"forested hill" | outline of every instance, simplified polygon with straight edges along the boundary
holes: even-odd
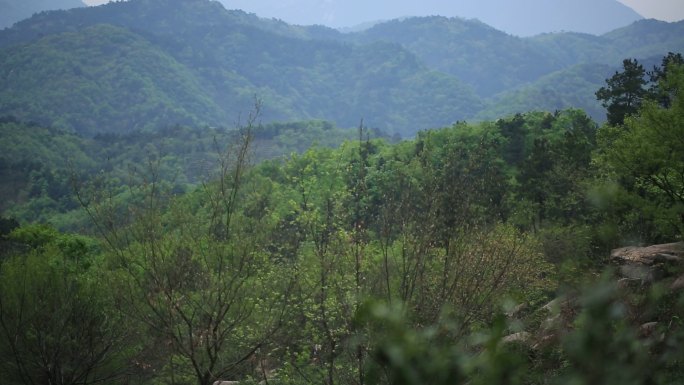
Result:
[[[545,75],[580,64],[595,63],[616,66],[625,57],[647,58],[653,56],[661,56],[668,51],[681,51],[684,47],[684,22],[669,23],[652,20],[643,20],[601,36],[576,33],[550,33],[528,38],[520,38],[506,34],[476,20],[440,17],[422,17],[396,20],[380,24],[361,32],[347,35],[346,38],[362,43],[385,41],[397,43],[414,53],[430,67],[463,79],[482,95],[487,96],[536,80]]]
[[[220,3],[206,0],[134,0],[93,7],[42,13],[0,32],[0,114],[88,134],[158,128],[179,123],[196,126],[229,124],[251,107],[255,96],[264,101],[263,121],[326,119],[344,127],[356,126],[363,117],[367,125],[407,136],[424,129],[502,112],[525,112],[517,106],[536,107],[540,95],[553,94],[542,107],[553,109],[575,107],[587,109],[595,119],[604,115],[593,95],[624,57],[658,57],[669,51],[684,51],[684,23],[640,22],[602,36],[563,33],[524,38],[513,37],[479,22],[457,18],[428,17],[383,23],[361,33],[345,34],[321,26],[301,27],[224,9]]]
[[[227,12],[219,3],[202,0],[137,0],[84,9],[38,15],[0,34],[0,74],[0,113],[88,132],[119,131],[176,123],[179,118],[192,123],[216,125],[230,123],[242,112],[249,110],[255,95],[264,101],[264,121],[321,118],[334,121],[343,126],[356,126],[361,118],[390,132],[410,133],[415,127],[434,127],[471,116],[482,106],[482,102],[456,78],[428,69],[411,53],[395,44],[381,43],[357,45],[336,41],[292,37],[303,30],[254,19],[241,12]],[[99,121],[82,126],[64,112],[72,108]],[[85,106],[68,103],[75,97],[94,102]],[[43,74],[48,84],[23,79],[36,79],[36,71]],[[162,60],[147,61],[139,55],[158,55]],[[188,92],[175,93],[158,91],[182,87]],[[196,110],[196,100],[211,100]],[[113,77],[107,67],[123,72]],[[130,40],[135,40],[141,47],[131,49]],[[103,57],[117,51],[123,52],[108,59]],[[48,88],[53,95],[40,96]],[[137,122],[133,128],[126,120]],[[104,27],[104,22],[117,27]]]

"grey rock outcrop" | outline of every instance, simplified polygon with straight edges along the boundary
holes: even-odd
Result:
[[[611,261],[619,266],[618,269],[620,276],[629,280],[637,280],[644,284],[650,284],[661,280],[667,276],[671,268],[684,265],[684,242],[655,245],[644,247],[630,246],[612,250],[610,257]]]
[[[615,249],[611,251],[611,260],[619,264],[640,264],[646,266],[652,266],[657,264],[674,263],[674,264],[681,263],[684,259],[684,242],[655,245],[644,247],[631,246]]]

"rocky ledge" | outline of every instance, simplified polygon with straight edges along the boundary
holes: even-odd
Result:
[[[655,245],[644,247],[639,247],[633,246],[620,248],[612,250],[611,255],[611,260],[619,264],[632,264],[637,263],[648,266],[665,263],[681,263],[684,259],[684,242]]]
[[[684,242],[662,244],[643,247],[639,247],[633,246],[620,248],[612,250],[610,257],[612,262],[618,265],[619,273],[622,277],[621,284],[632,282],[638,282],[642,284],[648,284],[660,281],[667,277],[677,273],[681,273],[681,268],[684,267]],[[674,291],[684,288],[684,274],[673,281],[671,287]]]

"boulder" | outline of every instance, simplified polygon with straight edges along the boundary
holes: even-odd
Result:
[[[615,249],[611,251],[611,260],[621,265],[626,264],[639,264],[647,266],[651,266],[655,264],[678,264],[684,262],[684,242],[664,244],[641,247],[632,246]]]
[[[669,267],[684,265],[684,242],[655,245],[644,247],[639,247],[633,246],[620,248],[612,250],[610,258],[612,262],[619,265],[618,271],[621,277],[633,280],[637,280],[643,283],[653,283],[661,280],[666,277]]]

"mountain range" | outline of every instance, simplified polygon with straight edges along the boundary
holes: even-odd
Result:
[[[354,0],[220,0],[226,8],[253,12],[263,17],[273,17],[293,24],[308,25],[318,24],[338,28],[345,28],[373,25],[379,20],[388,20],[411,16],[430,16],[437,15],[478,19],[500,30],[519,36],[528,36],[549,32],[568,31],[594,34],[599,35],[629,24],[643,17],[617,0],[519,0],[514,2],[503,0],[464,0],[460,1],[436,0],[427,0],[420,2],[405,0],[382,1]],[[0,0],[0,30],[41,11],[81,7],[85,5],[82,0]]]
[[[380,20],[388,20],[412,16],[430,16],[437,15],[478,19],[498,29],[517,36],[530,36],[548,32],[569,31],[599,35],[630,24],[643,18],[632,9],[615,0],[519,0],[514,2],[503,0],[463,0],[459,1],[429,0],[418,2],[407,0],[344,0],[220,0],[226,8],[253,12],[260,16],[277,18],[293,24],[308,25],[317,24],[346,29],[356,29],[375,24]],[[81,0],[0,0],[0,29],[5,28],[38,12],[60,9],[67,9],[86,6]]]
[[[603,112],[593,94],[620,65],[623,58],[632,57],[655,63],[669,51],[684,52],[684,24],[642,20],[600,36],[574,33],[545,34],[529,38],[514,37],[476,20],[440,17],[417,17],[385,22],[360,32],[344,33],[322,26],[298,26],[233,10],[226,10],[219,2],[204,0],[133,0],[101,6],[40,13],[0,32],[0,113],[86,134],[153,129],[174,124],[213,126],[231,124],[252,107],[255,97],[263,100],[263,121],[325,119],[346,127],[356,126],[361,120],[388,133],[410,136],[422,129],[449,125],[456,121],[489,118],[536,109],[584,108],[595,118],[603,119]]]

